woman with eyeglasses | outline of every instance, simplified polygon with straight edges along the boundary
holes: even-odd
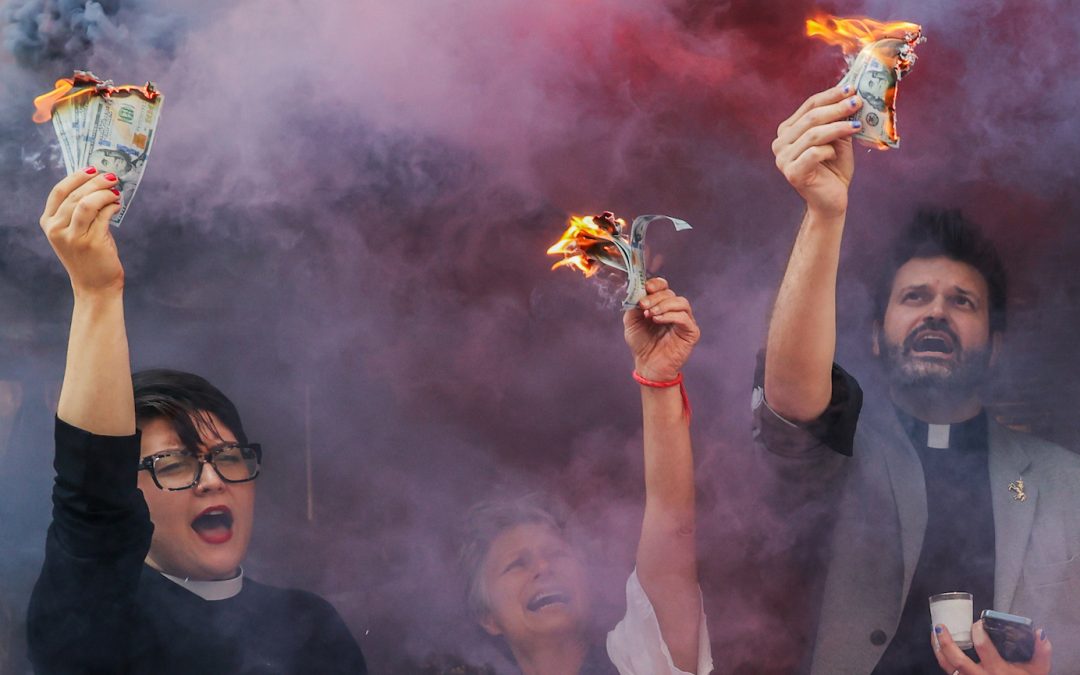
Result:
[[[202,673],[367,673],[362,652],[332,605],[312,593],[269,587],[244,578],[241,566],[252,532],[255,487],[262,459],[260,446],[249,442],[234,404],[206,380],[184,372],[157,370],[131,375],[123,310],[124,275],[108,220],[120,209],[116,176],[90,169],[62,179],[49,195],[40,223],[71,280],[74,302],[65,374],[57,410],[53,522],[47,534],[45,561],[31,599],[28,616],[29,649],[36,673]]]

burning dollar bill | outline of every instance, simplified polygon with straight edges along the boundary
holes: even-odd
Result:
[[[142,86],[128,85],[116,86],[111,81],[99,79],[87,71],[75,71],[73,77],[58,79],[53,90],[35,98],[34,121],[40,123],[52,120],[68,176],[88,166],[117,175],[121,192],[121,208],[111,220],[112,225],[119,226],[132,201],[144,171],[151,148],[164,98],[151,81]]]
[[[571,216],[566,232],[546,251],[550,255],[563,255],[563,259],[553,264],[552,269],[565,266],[578,269],[587,277],[591,277],[605,266],[627,275],[626,297],[623,302],[623,309],[627,310],[636,306],[638,301],[645,296],[646,268],[645,262],[644,239],[648,227],[654,220],[663,219],[671,221],[677,231],[691,229],[690,224],[683,220],[665,215],[644,215],[636,217],[627,232],[625,220],[615,217],[611,211],[597,216]]]
[[[880,149],[896,148],[900,144],[897,130],[895,103],[898,81],[911,70],[916,60],[915,47],[925,41],[920,25],[904,22],[883,23],[868,19],[821,16],[806,21],[807,35],[820,38],[842,48],[849,67],[840,84],[850,85],[864,102],[855,117],[862,125],[855,137],[867,144]]]

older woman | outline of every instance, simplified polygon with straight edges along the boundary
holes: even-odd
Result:
[[[115,174],[100,174],[91,168],[60,181],[49,195],[40,223],[71,280],[74,302],[66,368],[57,411],[53,522],[47,536],[45,561],[29,606],[28,629],[31,658],[38,673],[366,673],[363,654],[334,609],[323,599],[306,592],[273,588],[245,579],[241,567],[252,532],[255,485],[261,466],[261,448],[248,440],[235,406],[217,389],[198,376],[174,371],[151,371],[131,376],[123,310],[124,274],[108,222],[120,207]]]
[[[529,496],[511,502],[479,504],[472,509],[461,550],[469,606],[475,619],[490,634],[504,639],[523,675],[654,675],[707,674],[713,667],[696,568],[694,479],[689,427],[689,407],[682,385],[681,370],[700,334],[688,301],[672,292],[664,279],[650,279],[639,307],[624,314],[625,337],[635,361],[634,378],[641,386],[644,427],[646,505],[634,570],[626,585],[627,612],[603,642],[589,627],[590,597],[584,562],[567,534],[565,522],[543,500]]]

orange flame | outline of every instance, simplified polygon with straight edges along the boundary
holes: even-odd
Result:
[[[881,22],[861,17],[842,18],[828,15],[819,15],[806,21],[806,36],[818,37],[830,44],[840,46],[845,54],[856,53],[867,45],[885,38],[894,38],[913,43],[921,34],[921,26],[908,22]]]
[[[55,83],[53,90],[35,97],[34,102],[35,112],[31,120],[37,123],[43,123],[49,121],[56,106],[79,97],[96,94],[108,97],[117,94],[137,93],[150,102],[161,95],[149,81],[144,86],[128,85],[115,86],[110,82],[100,80],[87,71],[75,71],[74,77],[58,79]]]
[[[617,260],[621,255],[611,240],[626,226],[624,219],[613,219],[619,228],[618,232],[607,222],[592,216],[571,216],[568,227],[561,237],[546,252],[550,255],[563,255],[564,259],[553,264],[551,270],[564,266],[578,269],[587,277],[594,275],[602,266],[594,257],[602,252]]]

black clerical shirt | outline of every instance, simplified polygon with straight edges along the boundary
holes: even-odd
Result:
[[[915,675],[940,671],[930,644],[931,625],[928,596],[955,591],[973,593],[974,615],[993,607],[995,551],[995,534],[989,475],[987,418],[984,412],[963,423],[948,425],[929,425],[898,410],[897,414],[920,459],[925,479],[928,517],[922,549],[896,633],[874,671],[874,675]]]

